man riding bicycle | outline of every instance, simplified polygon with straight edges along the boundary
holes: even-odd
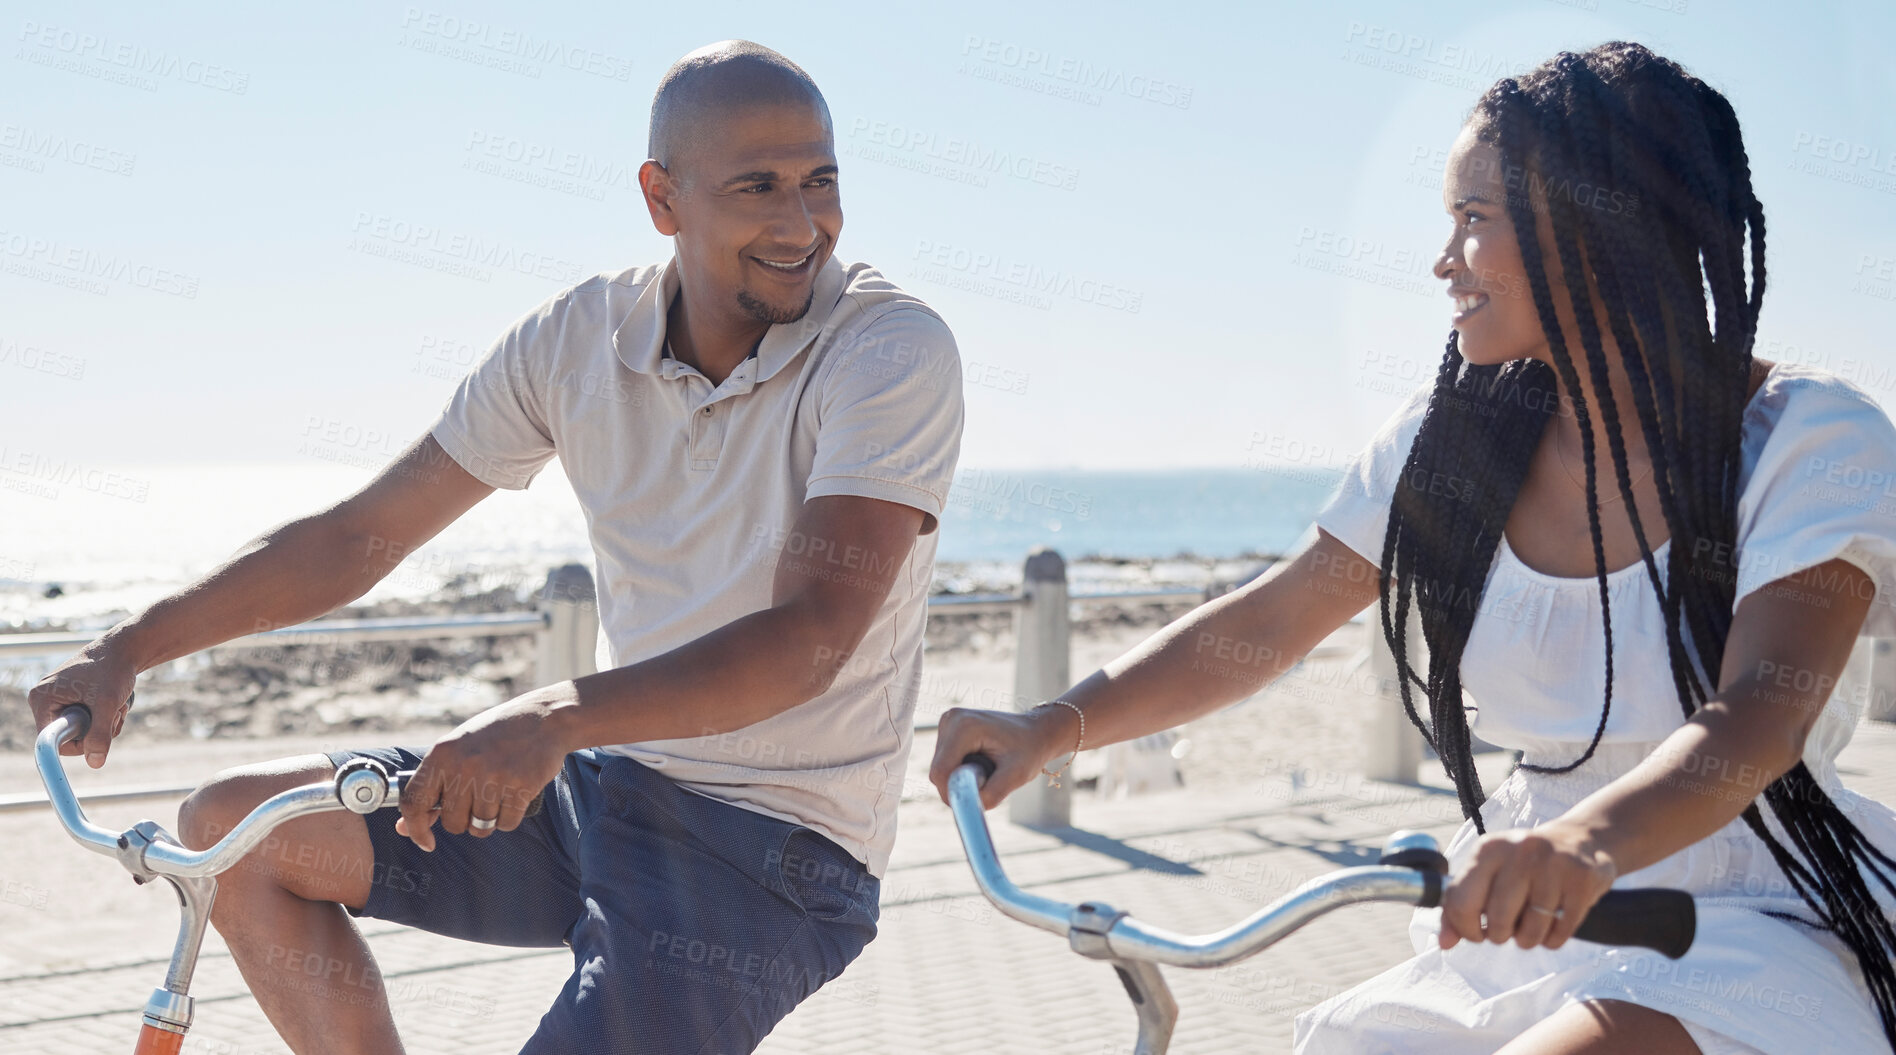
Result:
[[[349,917],[367,915],[496,945],[572,947],[576,968],[523,1051],[749,1052],[791,1008],[845,968],[873,936],[908,751],[936,529],[959,450],[962,409],[957,348],[940,317],[869,267],[831,258],[842,223],[830,113],[811,78],[782,55],[748,42],[723,42],[685,56],[665,76],[655,97],[641,186],[655,229],[675,241],[670,262],[597,276],[556,295],[512,325],[461,385],[432,429],[361,491],[326,510],[273,529],[201,581],[113,628],[36,687],[29,699],[41,728],[75,701],[96,716],[78,752],[102,766],[139,671],[264,627],[299,623],[348,603],[496,488],[521,489],[557,454],[586,514],[596,558],[611,669],[531,691],[470,719],[425,749],[393,747],[285,759],[223,772],[190,795],[178,821],[185,845],[205,848],[271,794],[320,779],[359,754],[416,772],[394,812],[300,817],[221,880],[212,919],[270,1021],[296,1052],[402,1051],[371,954]],[[336,966],[352,996],[303,974],[310,956]]]

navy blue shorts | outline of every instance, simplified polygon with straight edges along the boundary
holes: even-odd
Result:
[[[575,970],[523,1049],[526,1053],[749,1053],[784,1015],[823,984],[837,977],[877,933],[879,882],[845,850],[812,829],[707,798],[628,758],[588,749],[570,754],[560,775],[545,791],[545,807],[515,830],[479,838],[436,831],[436,851],[427,854],[393,829],[400,812],[388,808],[366,816],[375,858],[371,895],[363,909],[350,912],[487,944],[573,948]],[[366,754],[397,770],[414,769],[422,754],[415,748],[329,752],[333,764]]]

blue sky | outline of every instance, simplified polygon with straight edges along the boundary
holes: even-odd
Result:
[[[313,436],[384,458],[426,429],[467,363],[517,316],[580,276],[665,258],[634,184],[655,79],[679,54],[721,37],[746,36],[782,50],[816,76],[836,119],[847,221],[838,255],[871,262],[936,305],[955,330],[970,377],[964,466],[1114,468],[1343,462],[1438,357],[1449,307],[1426,268],[1447,231],[1437,192],[1443,152],[1483,86],[1554,53],[1622,36],[1648,43],[1727,92],[1742,120],[1769,223],[1770,285],[1758,354],[1817,363],[1857,380],[1888,406],[1896,405],[1896,75],[1887,57],[1896,22],[1887,3],[1802,5],[1674,0],[1465,4],[1134,5],[541,4],[134,5],[27,1],[0,26],[0,447],[37,457],[110,465],[297,461]],[[1054,284],[1050,294],[1018,284],[1029,273]]]

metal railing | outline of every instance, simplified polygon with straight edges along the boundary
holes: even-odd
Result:
[[[549,666],[566,669],[583,665],[573,654],[570,639],[585,639],[586,663],[590,663],[593,645],[586,632],[597,633],[596,594],[590,571],[582,564],[568,564],[550,571],[538,610],[486,614],[330,619],[260,631],[217,644],[204,651],[515,636],[535,633],[541,640],[543,656],[550,649],[558,659]],[[52,632],[46,633],[0,634],[0,660],[64,654],[93,642],[97,633]],[[1015,612],[1031,604],[1025,593],[939,594],[928,598],[929,615],[973,615]],[[1068,598],[1072,604],[1143,603],[1195,604],[1206,599],[1204,590],[1161,590],[1076,594]],[[548,684],[578,675],[544,668],[536,673],[537,684]],[[572,609],[593,608],[591,620]]]
[[[535,685],[550,684],[594,672],[599,625],[594,580],[585,565],[567,564],[550,570],[536,610],[495,614],[323,620],[251,634],[214,646],[217,650],[390,641],[497,637],[533,634],[536,638]],[[1214,595],[1218,589],[1070,593],[1065,559],[1054,549],[1035,548],[1025,559],[1020,592],[932,596],[927,603],[930,617],[1012,613],[1016,639],[1012,704],[1023,709],[1055,697],[1071,685],[1072,613],[1075,608],[1115,603],[1197,604]],[[1309,654],[1314,660],[1351,655],[1343,679],[1357,687],[1362,720],[1360,772],[1367,779],[1415,784],[1424,756],[1422,740],[1397,703],[1394,661],[1381,634],[1370,628],[1361,647],[1323,646]],[[1896,641],[1861,638],[1840,681],[1838,692],[1859,695],[1869,718],[1896,721]],[[1106,747],[1101,787],[1132,792],[1177,784],[1182,778],[1169,750],[1177,734]],[[1009,798],[1010,818],[1018,823],[1058,827],[1070,823],[1071,790],[1032,782]],[[94,640],[88,633],[0,634],[0,661],[20,656],[57,654],[80,648]],[[1423,663],[1419,627],[1411,626],[1411,654]],[[0,811],[15,804],[0,799]]]
[[[505,613],[420,617],[391,617],[324,620],[246,635],[214,646],[220,649],[249,649],[298,645],[324,645],[366,642],[508,636],[541,631],[547,624],[547,614],[541,610]],[[83,647],[98,637],[96,633],[53,632],[0,635],[0,659],[60,654]]]
[[[536,639],[535,685],[545,685],[593,673],[599,625],[596,588],[589,569],[577,563],[552,568],[540,594],[538,610],[487,614],[316,620],[295,626],[262,630],[212,646],[204,652],[379,642],[508,637],[532,634]],[[1068,595],[1064,560],[1052,550],[1037,549],[1028,558],[1022,592],[931,596],[928,603],[930,617],[1013,613],[1017,636],[1014,702],[1027,707],[1065,690],[1072,631],[1067,607],[1123,603],[1197,604],[1207,598],[1206,590],[1152,590]],[[0,636],[0,662],[26,657],[60,655],[82,648],[97,637],[91,633],[31,633]],[[1064,823],[1067,808],[1064,788],[1055,801],[1037,803],[1022,816],[1049,823]],[[168,788],[101,789],[86,796],[90,800],[145,797],[179,790]],[[0,796],[0,812],[45,804],[38,795]],[[1111,765],[1124,769],[1134,748],[1114,747]],[[921,722],[917,729],[933,728],[932,722]]]

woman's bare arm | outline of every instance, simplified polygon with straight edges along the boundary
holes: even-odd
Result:
[[[1735,818],[1769,785],[1802,760],[1806,738],[1839,681],[1875,592],[1874,583],[1855,565],[1839,559],[1778,580],[1746,596],[1736,609],[1724,656],[1717,694],[1637,768],[1577,804],[1563,819],[1589,830],[1622,872],[1643,868],[1718,831]]]
[[[1476,848],[1472,864],[1444,894],[1441,944],[1447,948],[1463,938],[1558,948],[1617,876],[1646,867],[1709,836],[1734,820],[1765,788],[1801,761],[1806,738],[1838,682],[1876,590],[1872,581],[1852,563],[1834,560],[1764,586],[1739,602],[1726,645],[1716,694],[1637,767],[1590,795],[1557,819],[1529,830],[1491,834]]]
[[[1248,697],[1293,666],[1326,637],[1377,598],[1379,573],[1372,563],[1321,530],[1311,543],[1277,563],[1254,583],[1200,606],[1059,696],[1085,711],[1085,746],[1090,749],[1171,728]],[[996,774],[983,786],[983,803],[991,808],[1055,757],[1071,751],[1079,733],[1079,718],[1069,707],[1051,706],[1023,714],[952,709],[943,715],[930,777],[945,796],[946,777],[965,755],[978,750],[996,761]]]

